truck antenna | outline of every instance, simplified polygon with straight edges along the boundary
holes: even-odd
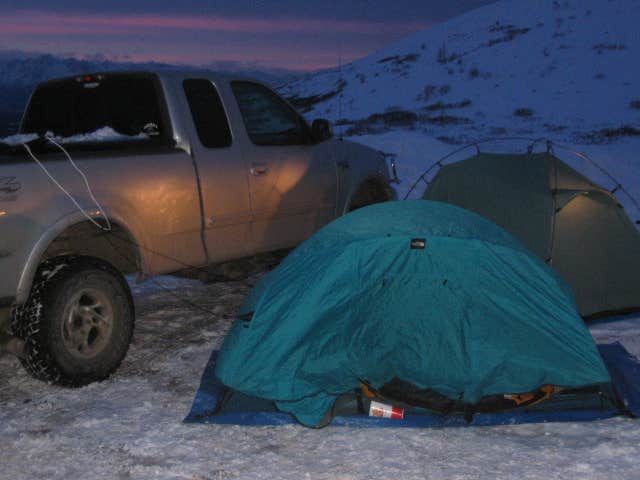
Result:
[[[338,117],[336,123],[339,129],[339,139],[343,141],[343,133],[344,135],[343,126],[341,125],[342,117],[343,86],[344,79],[343,77],[342,56],[342,52],[343,44],[342,39],[340,39],[339,46],[339,78],[338,87],[339,91],[338,100]]]

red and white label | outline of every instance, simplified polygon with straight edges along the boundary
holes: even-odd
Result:
[[[404,409],[402,408],[396,407],[378,402],[372,401],[370,405],[369,416],[375,417],[397,419],[404,419]]]

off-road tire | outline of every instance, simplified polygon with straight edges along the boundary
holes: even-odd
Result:
[[[126,354],[133,334],[135,314],[131,294],[126,281],[120,273],[108,264],[96,259],[84,257],[63,257],[47,261],[39,269],[28,301],[14,312],[12,326],[13,334],[25,341],[24,355],[21,361],[24,368],[35,378],[51,383],[69,387],[76,387],[103,380],[110,376],[119,366]],[[78,358],[78,353],[71,350],[65,337],[63,324],[71,302],[82,291],[87,289],[96,292],[108,302],[112,318],[108,334],[100,337],[100,347],[92,357]]]

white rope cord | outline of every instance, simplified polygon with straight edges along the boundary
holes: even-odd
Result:
[[[29,155],[36,163],[53,183],[67,196],[81,213],[91,222],[100,229],[104,231],[111,231],[112,228],[109,220],[101,206],[95,197],[90,186],[86,176],[73,160],[67,151],[60,145],[49,137],[44,137],[50,142],[58,147],[65,155],[73,167],[82,177],[88,192],[91,198],[99,210],[99,212],[105,220],[107,226],[105,227],[99,223],[90,215],[86,211],[70,193],[63,187],[34,154],[29,146],[25,143],[23,146]]]

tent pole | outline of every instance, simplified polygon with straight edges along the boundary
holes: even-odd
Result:
[[[548,253],[546,261],[549,265],[553,265],[553,255],[555,240],[555,233],[557,221],[557,216],[559,212],[557,201],[558,183],[558,177],[557,158],[552,153],[550,142],[547,142],[548,151],[552,157],[553,179],[554,184],[551,193],[553,201],[553,207],[552,222],[550,236]]]
[[[590,163],[594,166],[609,179],[617,185],[610,193],[614,193],[619,190],[626,195],[636,208],[638,214],[640,214],[640,204],[636,198],[612,175],[603,167],[587,155],[581,152],[575,150],[568,146],[560,144],[554,143],[555,146],[568,152]],[[640,219],[635,222],[640,225]]]
[[[534,146],[545,139],[541,138],[536,139],[527,137],[503,137],[501,138],[487,138],[472,142],[465,145],[444,156],[435,162],[430,164],[428,167],[411,186],[404,198],[404,200],[408,199],[420,182],[424,181],[427,186],[430,182],[426,181],[426,175],[432,171],[437,166],[442,167],[444,161],[455,155],[475,146],[478,153],[481,153],[479,146],[488,143],[506,141],[527,141],[532,142],[532,146]]]
[[[595,166],[598,170],[615,183],[616,187],[611,192],[612,194],[619,190],[625,194],[633,204],[640,216],[640,202],[612,175],[604,168],[591,158],[585,154],[577,151],[565,145],[557,143],[545,138],[513,137],[504,137],[500,138],[486,138],[467,144],[462,147],[451,152],[430,165],[418,178],[411,186],[404,198],[406,200],[413,192],[419,183],[422,181],[428,186],[430,182],[425,177],[436,167],[441,168],[444,166],[443,162],[455,155],[471,147],[475,146],[478,154],[481,154],[480,145],[493,142],[512,141],[527,141],[531,142],[527,150],[531,154],[534,150],[536,145],[545,141],[547,149],[547,153],[554,155],[554,147],[567,151]],[[640,218],[635,223],[640,225]]]

